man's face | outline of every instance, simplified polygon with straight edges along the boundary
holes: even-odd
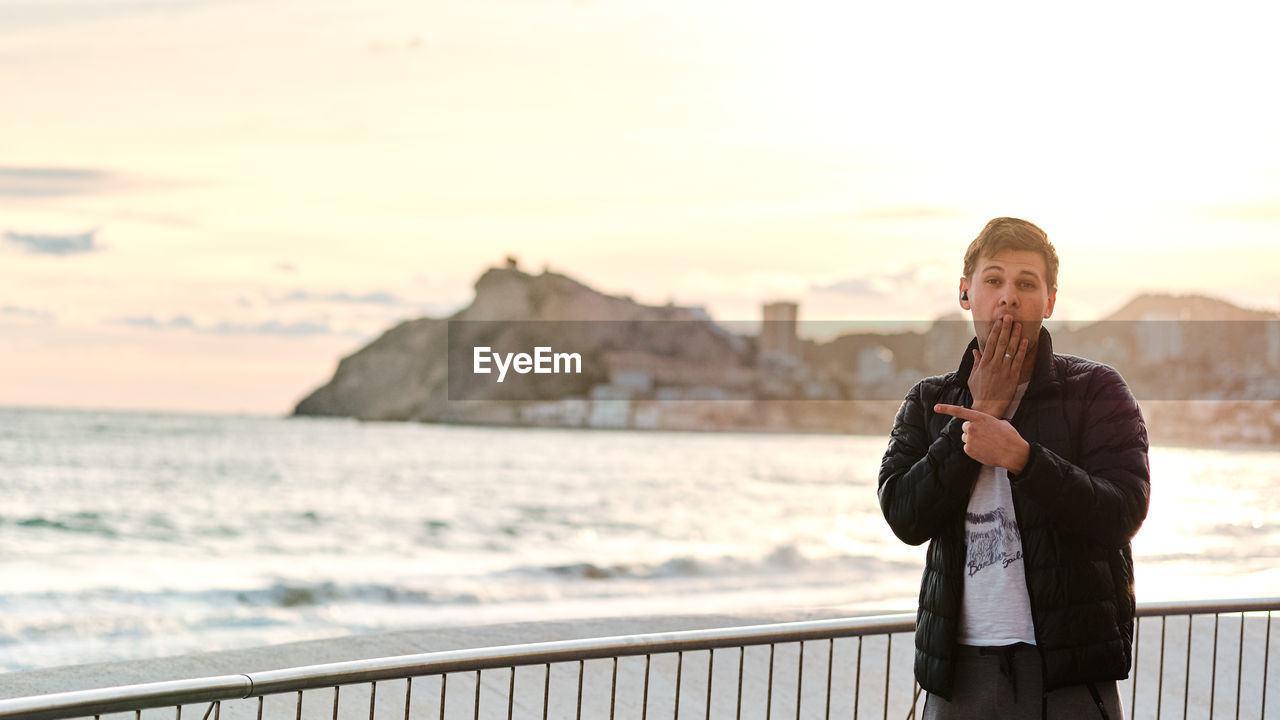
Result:
[[[961,307],[972,312],[974,328],[980,344],[984,346],[993,322],[998,323],[1008,314],[1014,322],[1022,323],[1021,337],[1036,341],[1042,321],[1051,316],[1056,298],[1056,290],[1051,290],[1046,281],[1046,268],[1043,256],[1039,252],[1020,250],[1005,250],[992,257],[979,257],[972,279],[961,279],[960,290],[968,294],[968,301],[960,300]]]

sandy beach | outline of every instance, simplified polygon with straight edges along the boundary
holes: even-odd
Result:
[[[378,683],[372,705],[375,718],[544,718],[827,718],[906,718],[910,715],[914,686],[910,670],[913,638],[906,634],[894,636],[891,649],[883,637],[805,643],[800,673],[801,649],[797,643],[722,650],[696,652],[625,658],[614,660],[589,660],[581,665],[581,703],[579,707],[579,663],[564,663],[550,666],[549,703],[544,712],[543,698],[548,686],[545,665],[487,671],[480,674],[479,709],[475,708],[477,673],[451,673],[444,684],[438,676]],[[846,614],[831,609],[756,617],[725,615],[682,615],[523,623],[374,634],[159,659],[85,665],[10,673],[0,677],[0,697],[14,697],[79,689],[257,671],[310,664],[477,647],[833,618]],[[1280,717],[1277,701],[1280,683],[1266,656],[1280,629],[1264,615],[1247,617],[1242,631],[1240,617],[1197,617],[1189,629],[1186,618],[1145,618],[1139,632],[1137,687],[1129,680],[1120,685],[1129,718],[1203,718],[1212,717]],[[370,685],[342,687],[338,695],[338,717],[369,717]],[[300,712],[303,718],[334,718],[334,688],[321,688],[303,693]],[[298,694],[269,696],[262,705],[263,717],[299,717]],[[260,711],[257,699],[223,702],[218,718],[254,718]],[[209,705],[183,707],[182,717],[204,717]],[[143,712],[144,717],[175,717],[172,708]],[[890,659],[886,709],[885,657]]]

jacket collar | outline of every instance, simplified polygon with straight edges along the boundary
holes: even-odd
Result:
[[[1037,354],[1029,386],[1026,394],[1030,394],[1043,388],[1059,384],[1060,380],[1058,376],[1056,365],[1053,361],[1053,349],[1051,336],[1047,329],[1041,327],[1039,333]],[[965,351],[957,372],[957,379],[966,386],[974,364],[973,350],[978,349],[978,342],[976,337],[971,340]]]

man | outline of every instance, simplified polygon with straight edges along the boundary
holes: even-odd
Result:
[[[880,471],[878,495],[884,516],[899,539],[914,545],[929,542],[917,621],[915,674],[927,696],[923,718],[1122,718],[1116,681],[1127,677],[1131,660],[1135,600],[1130,542],[1146,516],[1149,499],[1148,439],[1139,407],[1119,374],[1109,366],[1054,352],[1049,333],[1040,326],[1053,312],[1057,291],[1058,256],[1044,232],[1032,223],[1014,218],[993,219],[969,246],[959,287],[959,306],[971,312],[975,335],[956,372],[919,381],[899,409]]]

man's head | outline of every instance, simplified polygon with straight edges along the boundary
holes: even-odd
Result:
[[[1044,278],[1050,291],[1056,291],[1059,262],[1056,250],[1043,230],[1034,224],[1017,218],[1001,217],[990,220],[968,247],[964,259],[963,276],[972,280],[980,257],[993,257],[1004,250],[1020,250],[1037,252],[1042,256],[1044,263]]]
[[[964,274],[960,281],[961,307],[972,312],[974,328],[980,343],[984,343],[992,322],[999,322],[1006,314],[1022,324],[1022,337],[1028,338],[1034,343],[1043,320],[1051,316],[1056,299],[1058,263],[1057,253],[1044,231],[1030,222],[1014,218],[1003,217],[991,220],[969,246],[964,259]]]

